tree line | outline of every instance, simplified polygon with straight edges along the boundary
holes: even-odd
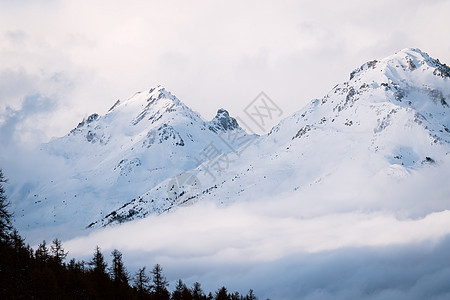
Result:
[[[61,241],[56,238],[48,245],[44,240],[35,250],[24,242],[25,241],[11,223],[12,216],[8,209],[9,205],[3,185],[6,181],[0,168],[0,299],[139,299],[162,300],[256,300],[257,298],[251,288],[246,295],[242,295],[237,292],[228,292],[227,288],[223,286],[213,293],[204,292],[200,283],[196,282],[189,288],[182,280],[178,280],[172,292],[168,290],[168,282],[160,265],[156,264],[151,271],[147,272],[146,267],[141,267],[133,276],[129,273],[123,261],[122,254],[119,250],[115,249],[111,252],[112,261],[109,267],[101,250],[97,245],[91,258],[88,262],[72,259],[66,263],[68,253],[64,249]]]

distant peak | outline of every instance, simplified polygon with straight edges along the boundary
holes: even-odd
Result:
[[[222,108],[220,108],[220,110],[219,108],[215,117],[216,118],[218,118],[222,116],[225,117],[229,117],[229,115],[228,111]]]
[[[350,80],[351,80],[364,74],[372,69],[376,69],[384,71],[388,71],[391,77],[395,74],[398,74],[398,71],[393,72],[389,71],[394,69],[398,70],[400,69],[404,72],[411,72],[420,69],[424,71],[430,68],[434,75],[446,78],[450,78],[450,67],[431,57],[425,52],[417,48],[405,48],[381,60],[374,60],[366,62],[360,67],[352,71],[350,75]]]
[[[426,52],[424,52],[417,48],[405,48],[388,57],[384,60],[391,61],[395,61],[403,63],[407,63],[414,62],[417,64],[431,64],[429,63],[435,60],[429,56]],[[411,70],[416,69],[414,68],[410,69]]]
[[[433,58],[426,52],[425,52],[418,48],[405,48],[392,55],[391,57],[399,56],[403,58],[408,57],[414,58],[417,59],[424,61],[435,61],[437,60]]]
[[[162,85],[158,85],[155,87],[150,88],[149,92],[148,93],[150,94],[155,93],[164,92],[166,91],[165,87],[162,86]]]
[[[150,108],[153,105],[158,103],[163,99],[170,100],[173,104],[177,105],[181,105],[181,101],[174,95],[164,87],[160,85],[156,85],[158,86],[153,87],[146,91],[137,92],[125,102],[140,102],[144,105],[146,109]]]
[[[429,55],[418,48],[405,48],[396,53],[402,53],[410,55],[411,54],[420,54],[422,56],[427,56]]]
[[[216,116],[209,122],[210,124],[209,128],[215,132],[219,131],[223,131],[232,130],[238,128],[239,126],[237,122],[234,118],[229,115],[228,111],[222,108],[220,108],[217,112]]]
[[[393,55],[384,59],[388,64],[397,63],[402,66],[407,70],[412,71],[422,66],[433,69],[433,74],[440,77],[445,78],[450,78],[450,68],[446,64],[442,63],[437,59],[432,58],[429,54],[417,48],[405,48]]]

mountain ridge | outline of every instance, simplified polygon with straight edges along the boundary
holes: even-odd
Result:
[[[306,156],[310,157],[319,152],[326,153],[331,144],[323,141],[343,134],[350,138],[349,144],[336,147],[340,156],[351,155],[350,159],[354,160],[364,152],[368,159],[381,161],[384,166],[374,171],[402,177],[407,176],[412,170],[428,165],[439,163],[449,152],[450,137],[448,127],[450,123],[448,106],[445,99],[450,98],[450,91],[446,74],[447,66],[433,59],[420,50],[408,48],[380,61],[370,61],[351,72],[349,81],[337,85],[321,99],[315,99],[303,109],[284,119],[265,136],[259,138],[250,152],[259,152],[259,159],[280,160],[279,157],[285,156],[301,160]],[[137,217],[144,217],[153,212],[160,213],[172,209],[180,199],[171,199],[164,194],[171,180],[167,180],[155,189],[141,196],[136,200],[128,203],[101,221],[102,225],[125,221]],[[187,187],[182,201],[183,205],[209,198],[225,199],[233,188],[229,183],[240,173],[236,169],[220,183],[210,182],[203,176],[200,168],[189,171],[196,175],[203,184],[204,190],[192,195]],[[286,155],[286,151],[308,148],[311,144],[324,145],[299,155]],[[259,163],[252,159],[252,162],[243,161],[249,173]],[[265,171],[266,165],[262,164],[259,171],[264,179],[268,177],[270,172]],[[237,190],[231,198],[239,198],[245,190]],[[322,181],[324,176],[317,172],[313,181]],[[292,169],[301,168],[301,164],[293,164]],[[393,139],[392,132],[404,133],[403,137],[395,134]],[[364,145],[365,150],[359,148],[354,152],[354,147]],[[423,72],[417,76],[411,76],[412,72]],[[215,194],[211,191],[222,190],[224,192]],[[444,79],[444,90],[440,89],[442,84]],[[154,206],[158,198],[159,206]],[[332,168],[339,168],[335,163]],[[254,183],[257,187],[262,183]],[[299,187],[289,187],[295,190]]]
[[[18,224],[26,229],[57,224],[70,223],[70,215],[74,213],[81,214],[79,227],[83,228],[93,219],[101,217],[106,211],[149,190],[166,178],[175,176],[202,163],[205,158],[197,154],[213,141],[222,153],[230,151],[228,145],[224,144],[219,135],[232,131],[247,135],[225,109],[219,109],[216,117],[209,121],[203,120],[200,115],[189,108],[162,86],[157,86],[146,91],[137,93],[125,101],[117,100],[105,115],[92,114],[85,118],[65,136],[53,139],[48,143],[41,146],[42,152],[56,158],[64,159],[63,174],[46,179],[35,186],[24,195],[25,199],[15,202],[15,210],[19,212],[16,218]]]
[[[225,205],[239,201],[254,201],[261,197],[289,197],[303,199],[305,194],[320,188],[327,190],[332,182],[338,182],[347,176],[356,182],[359,173],[382,180],[403,180],[427,167],[438,167],[446,162],[450,149],[450,68],[418,49],[408,48],[381,60],[372,60],[353,70],[348,81],[337,85],[321,99],[315,99],[303,108],[284,119],[264,136],[248,135],[225,110],[220,109],[211,121],[204,120],[161,86],[137,94],[124,102],[116,102],[104,116],[93,114],[79,124],[69,135],[58,140],[59,147],[51,142],[46,150],[55,155],[71,158],[82,157],[78,162],[68,162],[81,171],[73,176],[79,180],[87,174],[86,181],[97,187],[98,192],[110,189],[108,206],[98,204],[101,213],[91,214],[79,223],[92,228],[115,224],[169,211],[201,201],[210,201]],[[83,141],[83,145],[96,148],[92,157],[84,158],[85,154],[79,147],[68,147],[66,141],[77,135],[76,145]],[[98,163],[102,148],[114,147],[112,154]],[[318,203],[305,207],[305,214],[321,211]],[[119,135],[109,127],[113,119],[126,128],[118,127]],[[114,174],[106,185],[100,182],[108,172]],[[133,112],[120,119],[118,113],[128,109]],[[336,204],[326,194],[324,203]],[[73,153],[61,153],[61,149],[71,148]],[[116,137],[122,135],[124,142],[117,144]],[[128,187],[122,191],[114,185]],[[139,185],[147,181],[145,188]],[[151,130],[144,124],[151,124]],[[246,143],[238,142],[240,137]]]

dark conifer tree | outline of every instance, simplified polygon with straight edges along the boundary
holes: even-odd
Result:
[[[205,296],[201,287],[201,284],[199,282],[195,282],[192,289],[192,296],[193,300],[202,300],[206,299],[206,296]]]
[[[241,300],[243,299],[238,292],[234,292],[234,293],[229,295],[229,298],[232,300]]]
[[[173,290],[171,299],[174,300],[182,300],[182,294],[184,287],[184,285],[181,279],[179,279],[176,286],[174,292]]]
[[[118,285],[128,285],[129,276],[125,266],[122,260],[122,254],[119,250],[115,249],[114,249],[111,254],[113,258],[110,273],[112,280]]]
[[[251,289],[250,289],[248,294],[246,295],[245,300],[258,300],[258,299],[254,294],[253,290]]]
[[[11,220],[12,216],[8,209],[9,207],[9,203],[5,194],[5,192],[3,184],[7,182],[8,181],[4,178],[2,170],[0,168],[0,241],[5,242],[8,240],[9,235],[12,228]]]
[[[45,240],[38,246],[35,252],[35,266],[32,271],[31,275],[33,279],[32,286],[32,293],[38,298],[42,299],[55,297],[57,296],[55,293],[58,285],[57,282],[57,277],[53,270],[51,266],[51,258],[50,251],[47,245]]]
[[[92,293],[91,298],[98,298],[103,299],[107,298],[112,297],[111,285],[111,281],[106,271],[107,265],[99,247],[97,246],[92,259],[89,263],[91,267],[91,279],[90,284],[92,285],[90,289]]]
[[[92,259],[89,263],[90,266],[93,273],[104,274],[106,274],[106,271],[107,265],[104,258],[103,254],[102,254],[100,249],[99,246],[97,246]]]
[[[85,267],[85,261],[78,262],[74,259],[71,259],[67,266],[67,270],[68,272],[66,280],[67,284],[67,290],[70,295],[73,299],[88,299],[88,283],[87,285],[88,280],[86,275],[88,270]]]
[[[176,286],[174,291],[173,291],[171,299],[174,300],[192,300],[192,294],[190,289],[183,283],[181,279],[179,279]]]
[[[129,287],[128,280],[129,280],[129,276],[122,260],[122,254],[118,249],[114,249],[111,254],[113,258],[112,263],[110,270],[110,275],[113,282],[114,294],[115,299],[125,299],[127,295]]]
[[[11,220],[12,216],[8,210],[9,206],[9,203],[6,196],[3,184],[6,183],[6,179],[4,178],[2,170],[0,168],[0,298],[5,299],[13,297],[13,290],[15,287],[14,279],[12,278],[10,273],[14,268],[14,252],[12,247],[11,234],[12,225],[11,224]]]
[[[37,250],[35,252],[35,257],[38,264],[42,264],[42,265],[47,263],[50,256],[48,246],[47,248],[46,242],[44,239],[43,241],[40,245],[39,243]]]
[[[167,300],[170,298],[170,294],[168,290],[167,289],[168,283],[165,277],[162,273],[162,269],[159,264],[156,264],[152,271],[152,295],[155,300]]]
[[[231,298],[228,294],[227,290],[224,286],[217,291],[214,299],[217,300],[230,300]]]
[[[28,284],[29,278],[25,278],[29,276],[29,262],[32,256],[32,254],[28,248],[25,245],[24,239],[20,236],[17,230],[13,230],[11,237],[11,244],[13,248],[14,258],[14,264],[15,264],[14,268],[16,272],[15,277],[16,282],[18,288],[26,286]]]
[[[53,261],[57,264],[57,265],[62,266],[64,261],[68,254],[68,252],[65,252],[62,246],[62,242],[58,239],[56,237],[53,241],[51,246],[50,249]]]
[[[134,277],[134,287],[137,291],[139,299],[144,299],[149,297],[146,297],[150,295],[149,291],[150,287],[149,286],[150,282],[150,278],[146,275],[145,269],[147,268],[143,267],[137,271]]]
[[[192,291],[184,284],[182,292],[182,299],[185,300],[193,300]]]
[[[6,250],[4,253],[6,261],[2,262],[0,266],[0,272],[3,273],[1,283],[2,287],[5,287],[9,290],[3,295],[7,298],[24,298],[30,296],[27,289],[30,284],[30,263],[32,256],[32,251],[30,247],[25,246],[24,240],[15,229],[14,230],[10,235]]]

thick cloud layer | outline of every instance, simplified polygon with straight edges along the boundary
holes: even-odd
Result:
[[[282,299],[337,299],[357,298],[362,299],[421,299],[444,294],[449,295],[450,290],[446,281],[450,272],[449,253],[450,237],[450,210],[431,214],[421,219],[399,219],[388,213],[333,213],[311,218],[275,215],[264,209],[256,208],[256,204],[233,205],[228,207],[217,207],[211,204],[198,204],[163,216],[153,217],[116,227],[100,230],[86,237],[82,237],[66,242],[65,246],[74,257],[89,259],[96,245],[100,245],[106,255],[114,248],[120,248],[131,271],[145,265],[150,267],[157,263],[162,264],[170,280],[174,281],[181,277],[189,284],[200,280],[208,290],[216,290],[222,283],[232,289],[242,291],[252,288],[263,298]]]
[[[450,170],[446,161],[438,165],[423,168],[404,177],[358,174],[344,168],[319,185],[307,188],[291,196],[243,198],[238,202],[225,206],[218,206],[214,203],[200,202],[191,207],[178,209],[174,212],[99,230],[64,243],[71,255],[89,260],[96,245],[100,246],[107,255],[114,248],[120,249],[131,270],[160,263],[172,283],[180,277],[188,283],[201,282],[207,290],[216,290],[221,283],[233,290],[246,291],[252,287],[262,299],[363,299],[447,299],[450,289],[447,283],[450,272],[449,254],[450,238],[450,204],[447,196],[450,192],[447,182]]]

